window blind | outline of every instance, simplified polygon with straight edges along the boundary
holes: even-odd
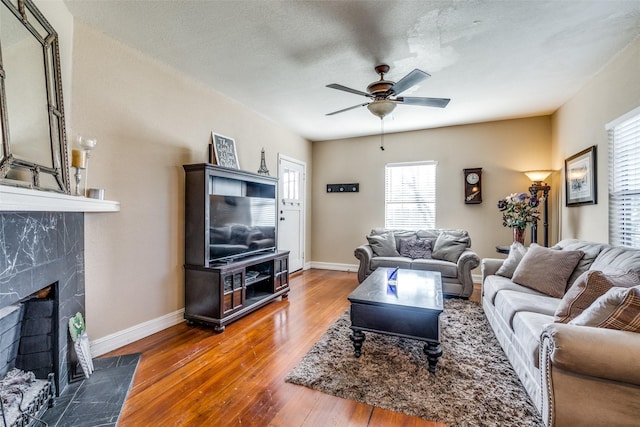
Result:
[[[436,220],[436,161],[403,163],[386,164],[385,169],[385,228],[392,229],[408,229],[435,228]]]
[[[609,138],[609,236],[610,244],[640,248],[640,108],[637,108],[607,126]]]

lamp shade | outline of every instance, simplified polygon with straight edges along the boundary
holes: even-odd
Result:
[[[382,119],[383,118],[394,110],[396,106],[396,103],[386,99],[384,100],[376,100],[368,104],[367,107],[371,113],[377,116]]]
[[[535,170],[531,171],[525,171],[524,173],[532,182],[537,183],[541,183],[554,171],[548,170]]]

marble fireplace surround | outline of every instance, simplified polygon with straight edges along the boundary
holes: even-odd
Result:
[[[58,323],[58,361],[56,383],[58,392],[62,392],[69,383],[70,370],[69,355],[72,344],[68,331],[68,319],[77,312],[85,313],[84,213],[89,212],[116,212],[120,210],[119,202],[99,200],[41,191],[5,186],[0,186],[0,270],[0,308],[13,304],[50,285],[57,285]]]

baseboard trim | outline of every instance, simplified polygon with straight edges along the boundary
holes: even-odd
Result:
[[[315,262],[311,261],[310,264],[310,268],[341,271],[354,272],[358,272],[358,265],[356,264],[329,263],[323,262]]]
[[[481,284],[482,280],[482,275],[480,274],[472,274],[472,277],[473,283],[480,284]]]
[[[91,353],[94,358],[141,339],[175,325],[185,321],[184,316],[184,308],[154,319],[133,326],[126,329],[95,340],[90,342]]]

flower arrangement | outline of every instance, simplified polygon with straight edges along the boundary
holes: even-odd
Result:
[[[535,224],[540,219],[540,214],[538,207],[543,198],[539,198],[525,193],[513,193],[498,202],[498,209],[502,212],[503,226],[513,228],[517,228],[524,230],[527,226]]]

